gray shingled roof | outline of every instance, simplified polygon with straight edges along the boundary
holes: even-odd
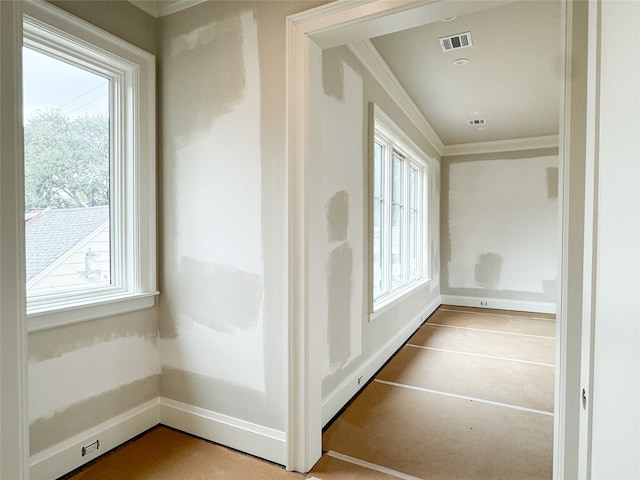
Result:
[[[54,209],[46,211],[38,218],[26,223],[26,276],[29,281],[83,240],[103,224],[109,220],[109,205],[96,207],[61,209]],[[27,220],[30,218],[27,212]]]

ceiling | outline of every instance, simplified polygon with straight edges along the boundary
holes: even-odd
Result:
[[[562,65],[564,56],[561,44],[560,1],[522,0],[457,17],[450,21],[442,21],[370,39],[374,46],[445,145],[454,145],[558,135],[560,96],[563,84]],[[445,52],[441,49],[438,38],[471,31],[472,47]],[[468,125],[468,120],[486,119],[486,129]],[[469,63],[457,66],[452,63],[458,58],[467,58]]]
[[[562,66],[564,56],[561,40],[561,5],[559,0],[477,0],[470,2],[456,1],[460,11],[474,11],[446,21],[437,21],[421,26],[372,38],[371,43],[435,132],[444,146],[454,146],[487,142],[549,138],[558,136],[560,96],[563,85]],[[206,0],[128,0],[156,18],[199,4]],[[438,38],[471,31],[473,46],[444,53],[440,46]],[[486,119],[485,126],[469,125],[469,120]],[[457,66],[452,63],[459,58],[468,58],[468,64]]]

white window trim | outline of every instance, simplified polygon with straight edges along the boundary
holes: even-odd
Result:
[[[121,94],[115,108],[117,130],[112,128],[114,137],[121,139],[119,151],[112,149],[115,155],[123,155],[121,171],[115,170],[113,175],[118,175],[112,190],[111,222],[122,226],[122,235],[112,237],[113,247],[120,270],[112,279],[114,286],[69,294],[54,294],[27,298],[28,331],[40,330],[152,307],[158,294],[156,281],[155,102],[155,56],[129,44],[122,40],[43,1],[25,1],[23,5],[23,19],[25,43],[35,42],[44,47],[55,45],[57,50],[73,52],[73,56],[93,67],[98,63],[105,68],[105,72],[117,79]]]
[[[424,170],[423,187],[421,194],[423,198],[422,219],[421,227],[424,232],[420,258],[422,265],[422,276],[395,289],[377,298],[374,298],[372,282],[370,282],[369,317],[369,322],[383,314],[403,300],[412,293],[430,282],[428,258],[427,252],[431,233],[429,227],[430,196],[429,191],[433,160],[374,102],[373,107],[373,131],[371,145],[371,149],[376,138],[383,138],[393,144],[394,149],[406,157],[411,162],[418,165]],[[373,255],[371,252],[369,261],[371,272],[373,269]],[[369,205],[372,209],[372,202],[370,197]]]

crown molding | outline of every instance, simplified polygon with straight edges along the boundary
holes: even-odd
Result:
[[[559,135],[544,136],[515,139],[464,144],[446,145],[443,150],[442,156],[452,156],[489,153],[530,150],[549,148],[557,148],[559,145]]]
[[[204,2],[205,0],[129,0],[130,3],[156,18],[159,18],[191,7]]]
[[[411,121],[426,138],[439,155],[442,155],[445,148],[443,143],[431,125],[421,112],[377,50],[371,41],[367,39],[351,43],[348,45],[351,51],[380,84],[398,105]]]

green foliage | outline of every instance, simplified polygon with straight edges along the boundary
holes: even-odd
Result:
[[[56,109],[36,112],[25,126],[25,192],[26,208],[69,208],[105,205],[109,203],[109,124],[107,116],[98,114],[77,116],[69,116]]]

